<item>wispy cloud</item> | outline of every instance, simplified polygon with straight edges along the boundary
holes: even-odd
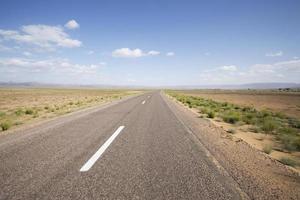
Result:
[[[136,58],[146,56],[152,55],[151,56],[159,55],[161,53],[158,51],[152,50],[148,52],[144,52],[144,51],[138,48],[130,50],[132,49],[129,48],[119,48],[121,49],[117,49],[112,52],[112,56],[115,57],[132,58]]]
[[[279,52],[274,52],[266,53],[265,56],[270,57],[279,57],[283,55],[283,52],[281,51],[277,51]]]
[[[234,65],[227,65],[206,70],[204,70],[200,73],[200,77],[202,81],[211,83],[222,84],[246,83],[255,82],[272,82],[276,81],[295,82],[299,82],[300,72],[300,60],[287,60],[289,61],[278,62],[270,64],[256,64],[251,66],[247,68],[241,69]]]
[[[222,71],[237,71],[237,67],[234,65],[224,65],[226,66],[222,66],[218,69],[224,70]]]
[[[168,52],[167,51],[166,56],[174,56],[176,54],[173,52]]]
[[[62,27],[58,26],[38,25],[28,25],[26,26],[22,26],[20,31],[18,30],[6,30],[0,29],[0,40],[1,38],[5,41],[13,41],[20,44],[25,44],[38,47],[44,50],[54,50],[59,47],[63,47],[70,48],[79,47],[82,45],[81,41],[74,39],[70,38],[70,36],[64,31]]]
[[[104,63],[86,65],[78,64],[71,63],[68,59],[49,59],[39,60],[24,58],[2,58],[0,60],[1,71],[20,73],[21,72],[52,72],[59,73],[67,75],[74,74],[94,74],[96,73],[98,68],[100,68],[103,64]]]
[[[65,24],[65,26],[66,28],[71,29],[76,29],[80,27],[80,26],[75,20],[71,20],[69,21]]]
[[[31,56],[33,54],[27,51],[25,51],[24,53],[23,51],[23,55],[27,56]]]
[[[159,55],[160,53],[161,52],[157,51],[151,50],[153,51],[149,51],[148,54],[149,55]]]

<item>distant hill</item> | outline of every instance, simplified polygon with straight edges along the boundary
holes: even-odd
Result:
[[[225,85],[195,85],[161,86],[139,86],[127,85],[123,86],[115,85],[92,85],[58,84],[49,84],[33,82],[0,82],[0,87],[22,87],[35,88],[33,87],[40,88],[98,88],[105,89],[103,88],[110,89],[123,89],[127,88],[136,89],[159,89],[163,88],[170,89],[267,89],[290,88],[300,88],[300,83],[280,83],[276,82],[272,83],[251,83],[247,84]]]

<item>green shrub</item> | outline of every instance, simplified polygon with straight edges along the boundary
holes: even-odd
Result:
[[[221,105],[221,106],[226,107],[228,106],[228,102],[223,102]]]
[[[215,113],[213,111],[209,111],[207,114],[207,117],[210,118],[214,118],[215,117]]]
[[[284,164],[290,166],[296,166],[298,163],[294,160],[290,158],[284,157],[282,157],[279,161]]]
[[[278,126],[277,122],[273,119],[275,118],[269,117],[265,118],[264,118],[262,122],[261,127],[262,130],[267,133],[270,133],[275,130]]]
[[[0,117],[2,117],[6,115],[6,113],[1,111],[0,112]]]
[[[300,150],[300,136],[295,129],[285,127],[287,128],[283,128],[279,129],[279,135],[278,133],[277,138],[281,141],[284,146],[284,148],[290,151],[293,151]]]
[[[69,102],[69,105],[73,105],[74,103],[73,102]]]
[[[11,126],[11,123],[7,121],[8,122],[2,122],[0,125],[1,129],[4,131],[8,130]]]
[[[247,113],[243,115],[242,114],[242,119],[241,120],[247,124],[255,124],[256,120],[255,115],[251,113]]]
[[[47,110],[49,109],[49,106],[45,106],[44,109]]]
[[[24,112],[20,107],[19,110],[18,108],[15,112],[15,115],[20,116],[25,113]]]
[[[267,117],[272,116],[272,113],[270,111],[266,110],[263,110],[257,114],[259,114],[259,117],[263,118]]]
[[[222,118],[225,122],[229,123],[234,124],[240,120],[240,117],[238,113],[234,112],[227,112],[229,113],[224,113],[222,116]]]
[[[273,149],[272,145],[265,145],[263,148],[263,152],[267,154],[270,154],[271,153]]]
[[[256,111],[255,108],[247,106],[245,108],[244,106],[241,110],[244,112],[255,112]]]
[[[26,109],[25,112],[25,114],[30,115],[34,113],[35,112],[31,109]]]
[[[300,121],[296,119],[292,118],[289,118],[288,121],[289,125],[294,128],[300,129]]]
[[[256,133],[260,132],[260,128],[256,126],[253,126],[249,128],[249,131]]]

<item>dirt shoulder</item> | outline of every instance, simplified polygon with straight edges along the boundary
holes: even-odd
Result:
[[[199,115],[193,112],[189,108],[185,107],[176,101],[166,97],[166,101],[175,114],[193,133],[227,172],[234,179],[241,189],[243,191],[252,199],[300,199],[300,178],[299,174],[288,167],[273,159],[248,144],[242,140],[234,137],[221,128],[216,126],[207,119],[199,118]]]

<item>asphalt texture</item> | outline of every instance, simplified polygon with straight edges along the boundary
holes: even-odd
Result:
[[[238,187],[232,183],[232,179],[222,173],[218,167],[207,154],[205,149],[174,114],[171,108],[167,105],[166,100],[159,91],[148,93],[119,102],[90,113],[77,117],[71,116],[67,118],[57,119],[57,123],[39,126],[0,137],[0,199],[152,199],[242,199],[241,193]],[[125,127],[112,142],[101,156],[88,171],[81,173],[80,169],[111,136],[121,125]]]

